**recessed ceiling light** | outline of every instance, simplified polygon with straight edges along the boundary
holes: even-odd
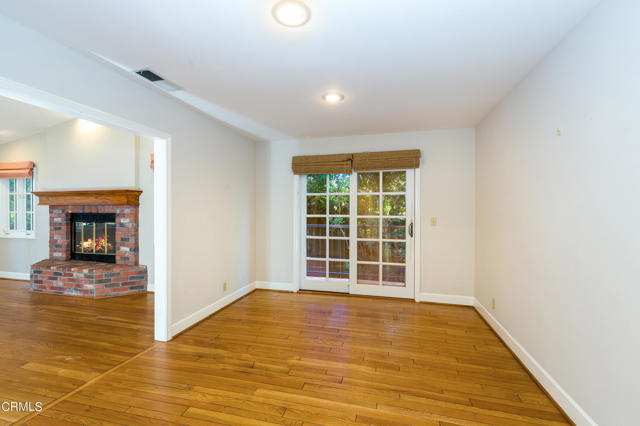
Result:
[[[272,14],[276,21],[285,26],[292,27],[298,27],[304,25],[309,21],[311,13],[309,7],[301,1],[297,0],[282,0],[275,4],[272,10]]]
[[[344,95],[340,93],[332,92],[323,95],[322,98],[325,101],[329,103],[336,103],[340,102],[344,99]]]

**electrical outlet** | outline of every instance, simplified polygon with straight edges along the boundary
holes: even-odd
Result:
[[[496,303],[495,298],[492,298],[492,310],[495,310],[496,308]]]
[[[223,291],[227,291],[227,282],[224,282],[223,285]]]
[[[434,227],[437,226],[437,217],[431,217],[430,220],[430,226]]]

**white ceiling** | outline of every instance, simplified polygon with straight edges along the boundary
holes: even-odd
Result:
[[[71,119],[72,117],[59,113],[51,111],[13,100],[4,97],[0,97],[0,143],[5,143],[13,141],[39,133],[45,129]]]
[[[594,0],[307,0],[313,15],[305,27],[289,28],[278,25],[271,16],[271,7],[277,0],[126,0],[25,0],[0,2],[1,13],[77,49],[95,54],[128,70],[148,67],[187,90],[175,95],[222,120],[266,139],[394,132],[442,128],[473,127],[599,2]],[[330,88],[345,93],[345,101],[338,105],[325,105],[319,97]]]

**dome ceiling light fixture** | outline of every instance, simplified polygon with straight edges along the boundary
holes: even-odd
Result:
[[[300,0],[282,0],[273,5],[272,14],[275,20],[282,25],[289,27],[299,27],[307,23],[311,16],[311,12],[308,6]]]
[[[335,104],[340,102],[344,100],[344,95],[340,93],[334,92],[330,92],[323,95],[322,98],[325,102],[332,104]]]

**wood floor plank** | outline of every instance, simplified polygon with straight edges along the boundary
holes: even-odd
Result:
[[[273,425],[276,423],[267,422],[259,420],[222,412],[205,410],[198,408],[192,407],[187,410],[183,416],[186,417],[200,419],[210,421],[219,422],[223,424],[254,426],[260,426]]]
[[[127,410],[128,413],[136,415],[140,417],[147,418],[150,422],[154,420],[158,420],[170,422],[174,424],[179,424],[193,426],[224,425],[225,423],[212,422],[211,420],[201,420],[172,414],[168,413],[151,410],[143,408],[132,407]]]

